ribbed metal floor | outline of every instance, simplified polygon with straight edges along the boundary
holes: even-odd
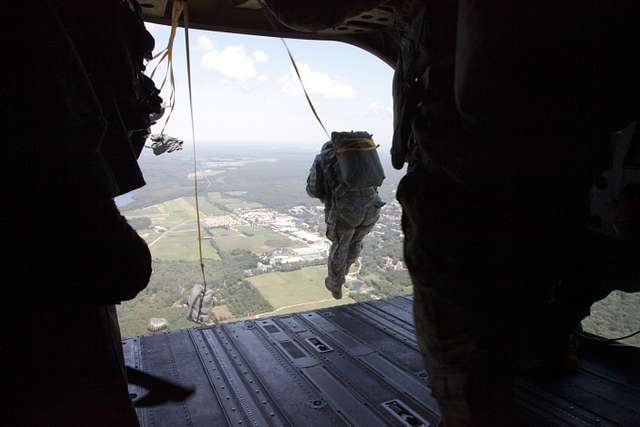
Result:
[[[195,386],[196,391],[187,401],[136,410],[142,426],[270,426],[275,425],[314,426],[352,425],[357,426],[435,426],[439,424],[438,406],[431,395],[415,337],[409,296],[390,299],[197,329],[126,338],[123,343],[127,365],[180,384]],[[607,358],[617,357],[616,361],[604,363],[598,353],[587,359],[578,375],[535,383],[518,381],[516,385],[517,396],[532,425],[611,426],[640,426],[640,381],[635,360],[639,353],[627,354],[635,349],[627,347],[605,353]],[[130,393],[137,395],[145,394],[138,386],[130,385]]]

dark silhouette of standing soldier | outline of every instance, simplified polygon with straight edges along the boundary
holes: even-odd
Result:
[[[604,172],[612,168],[612,135],[638,124],[639,70],[629,53],[637,51],[639,2],[540,1],[536,2],[379,0],[326,1],[264,0],[278,20],[292,29],[314,32],[336,28],[380,5],[394,12],[393,25],[377,53],[396,64],[393,84],[394,110],[393,167],[409,165],[395,195],[403,208],[404,258],[413,282],[416,333],[429,375],[429,385],[441,408],[444,426],[516,426],[522,424],[513,397],[513,377],[522,371],[553,375],[576,367],[576,354],[570,338],[594,302],[616,289],[632,292],[640,290],[640,264],[637,260],[638,183],[627,184],[623,197],[613,200],[614,211],[598,217],[591,209],[592,187],[607,187]],[[606,229],[617,230],[614,236],[602,232]]]
[[[162,114],[161,100],[152,81],[143,75],[143,58],[150,58],[154,40],[145,29],[136,1],[103,0],[94,2],[42,0],[33,2],[12,2],[3,7],[3,56],[0,118],[7,156],[6,169],[11,180],[2,219],[3,230],[9,234],[8,264],[18,278],[15,283],[20,309],[14,330],[17,341],[7,352],[15,363],[12,393],[17,402],[12,406],[8,424],[67,426],[137,426],[138,422],[129,397],[119,328],[114,304],[134,298],[147,284],[151,273],[151,257],[148,247],[119,213],[112,198],[145,185],[137,161],[153,121]]]

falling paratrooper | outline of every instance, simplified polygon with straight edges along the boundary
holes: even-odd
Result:
[[[150,136],[150,140],[155,141],[149,146],[153,151],[156,156],[165,153],[165,152],[170,153],[174,151],[182,150],[183,141],[173,137],[160,133],[162,134],[154,134]]]
[[[205,291],[203,286],[199,284],[195,284],[190,292],[188,299],[188,310],[187,319],[196,323],[202,324],[206,324],[215,319],[212,315],[212,311],[215,304],[213,290],[209,289]]]

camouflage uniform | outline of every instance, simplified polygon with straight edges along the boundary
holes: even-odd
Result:
[[[337,297],[341,297],[341,287],[345,281],[345,276],[360,254],[364,237],[371,231],[379,217],[380,209],[384,205],[377,193],[377,189],[373,187],[359,190],[351,189],[341,182],[339,166],[337,161],[333,143],[329,141],[323,145],[321,152],[315,159],[310,171],[307,181],[307,192],[311,197],[318,198],[325,204],[325,221],[327,225],[326,236],[332,243],[329,254],[328,263],[328,275],[325,281],[326,287]]]

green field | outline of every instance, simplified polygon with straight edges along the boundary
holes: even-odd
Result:
[[[228,214],[214,204],[215,198],[211,198],[207,195],[208,196],[198,198],[198,203],[201,215],[206,216],[223,215]],[[195,213],[195,197],[186,197],[184,198],[193,208]]]
[[[145,217],[150,218],[153,224],[170,228],[186,220],[190,220],[195,219],[196,215],[195,202],[195,197],[191,196],[187,196],[174,199],[155,205],[144,208],[123,212],[127,218],[136,218]],[[210,216],[225,215],[234,209],[241,208],[259,208],[264,206],[259,203],[247,201],[231,197],[225,196],[218,192],[209,192],[198,197],[198,203],[201,216]]]
[[[229,197],[230,193],[226,193],[223,195],[218,192],[207,192],[207,198],[209,202],[214,203],[219,206],[222,206],[229,210],[240,208],[260,208],[264,206],[260,203],[247,201],[233,197]],[[226,212],[222,212],[223,215]]]
[[[216,238],[220,237],[237,235],[237,232],[225,228],[217,227],[215,228],[211,228],[207,230],[207,233]]]
[[[251,231],[247,231],[247,234],[233,233],[235,234],[220,236],[215,238],[216,243],[221,251],[229,252],[235,249],[242,249],[249,250],[255,253],[261,253],[279,247],[287,247],[295,244],[291,240],[281,234],[268,230],[259,228]]]
[[[169,228],[173,227],[187,221],[192,221],[196,219],[195,208],[184,198],[179,198],[168,201],[156,206],[161,213],[161,214],[151,217],[153,224]]]
[[[326,266],[313,266],[290,272],[274,272],[252,277],[248,279],[252,284],[276,310],[273,314],[282,314],[315,309],[332,306],[353,303],[354,301],[346,296],[347,291],[344,292],[345,296],[340,300],[334,300],[324,286],[324,279],[326,275]]]
[[[145,304],[121,304],[117,305],[118,319],[123,336],[129,336],[146,334],[150,333],[147,329],[148,320],[153,317],[162,317],[167,319],[169,323],[169,330],[175,330],[197,326],[186,319],[185,309],[180,307],[172,306],[165,306],[166,302],[155,302],[151,300],[145,300]]]
[[[181,197],[163,203],[142,209],[125,212],[125,216],[128,218],[149,217],[154,225],[162,226],[168,228],[173,227],[185,221],[195,220],[196,216],[195,201],[195,197]],[[220,195],[219,193],[210,193],[207,195],[199,197],[198,202],[201,216],[225,215],[229,212],[220,209],[216,204]],[[232,199],[235,203],[240,201]]]
[[[142,217],[140,216],[151,217],[161,215],[162,215],[162,213],[158,208],[157,206],[150,206],[148,207],[134,210],[126,212],[127,217]]]
[[[195,226],[196,211],[194,197],[180,197],[147,208],[124,212],[128,218],[148,217],[154,226],[161,226],[167,228],[166,235],[150,228],[139,232],[151,246],[153,256],[160,259],[189,261],[198,259]],[[262,228],[256,228],[241,226],[238,231],[228,230],[217,228],[209,231],[210,235],[214,237],[220,250],[227,252],[237,249],[251,250],[255,253],[261,253],[279,247],[288,247],[296,244],[281,234]],[[210,192],[199,198],[199,209],[202,216],[228,215],[231,209],[240,208],[252,208],[263,207],[259,203],[249,202],[227,196],[217,192]],[[219,256],[208,242],[203,247],[205,258],[220,260]]]
[[[195,230],[186,232],[171,232],[154,243],[150,247],[153,258],[169,260],[175,260],[194,261],[199,259],[197,240],[197,235]],[[203,257],[207,259],[220,260],[219,255],[206,238],[202,240]]]
[[[222,322],[223,321],[231,319],[234,320],[233,318],[233,314],[230,310],[227,305],[221,305],[213,308],[213,312],[217,320]]]
[[[162,212],[158,206],[152,206],[143,209],[139,209],[130,211],[124,211],[123,214],[127,219],[142,218],[144,217],[149,218],[154,225],[161,225],[170,216],[166,212]]]

